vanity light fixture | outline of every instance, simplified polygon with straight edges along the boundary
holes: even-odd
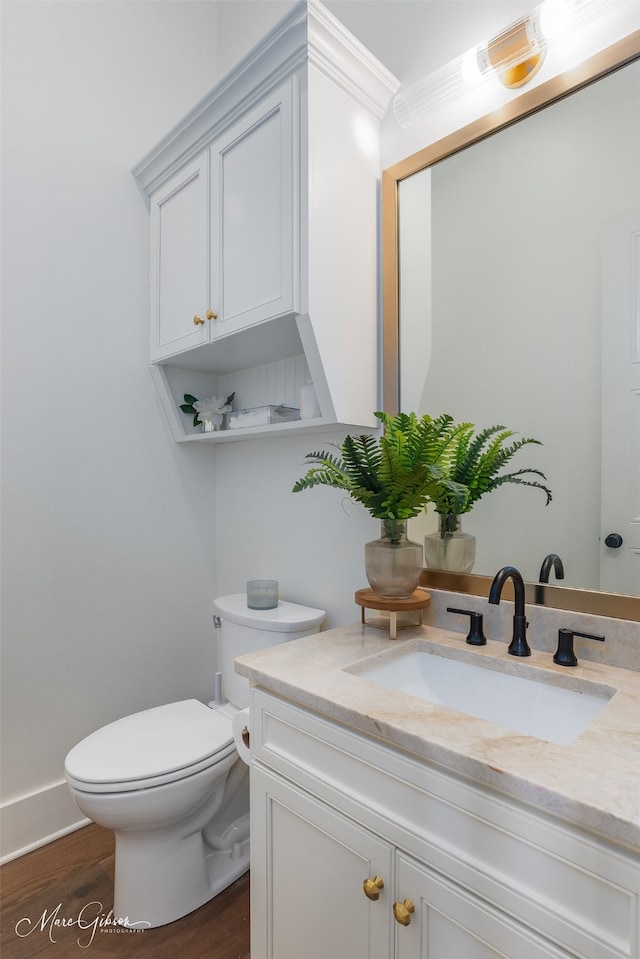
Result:
[[[395,115],[400,124],[406,127],[427,117],[466,94],[475,86],[492,77],[509,89],[515,89],[528,83],[542,67],[549,45],[588,27],[605,13],[620,5],[620,0],[544,0],[531,14],[509,25],[497,35],[473,48],[432,74],[396,95],[393,102]]]
[[[499,34],[475,49],[475,60],[480,74],[485,75],[494,71],[499,81],[507,88],[517,88],[529,82],[538,71],[544,61],[547,49],[547,42],[542,30],[540,13],[537,9],[532,16],[526,17],[512,24]]]

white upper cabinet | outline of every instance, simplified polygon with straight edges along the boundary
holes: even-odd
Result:
[[[299,276],[299,249],[294,243],[296,217],[298,212],[298,191],[294,173],[292,100],[292,79],[218,139],[211,148],[212,215],[211,232],[212,266],[212,300],[217,317],[213,325],[212,336],[224,336],[254,324],[299,310],[293,280]]]
[[[156,386],[175,439],[204,442],[240,439],[270,431],[313,430],[336,424],[363,427],[377,426],[373,413],[378,407],[378,245],[379,123],[398,85],[394,77],[316,0],[306,0],[295,7],[133,171],[150,204],[150,360]],[[191,419],[179,410],[185,392],[199,397],[235,393],[235,410],[270,404],[299,407],[301,386],[312,381],[321,413],[312,419],[216,433],[195,433]]]
[[[203,317],[208,309],[209,293],[208,273],[209,225],[209,159],[207,150],[169,180],[151,197],[150,290],[150,356],[152,362],[208,342],[208,328]]]
[[[300,272],[293,240],[298,191],[293,176],[292,79],[215,140],[212,145],[155,191],[150,200],[151,236],[150,288],[151,300],[150,356],[154,363],[265,320],[292,313],[297,306],[294,296],[294,278]]]

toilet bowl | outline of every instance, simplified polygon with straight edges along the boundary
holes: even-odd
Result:
[[[249,769],[236,750],[232,731],[233,717],[249,703],[249,683],[233,672],[233,661],[238,655],[316,632],[324,619],[324,611],[281,602],[275,610],[248,610],[244,593],[215,600],[223,687],[229,702],[208,706],[194,699],[154,707],[123,718],[95,731],[71,750],[65,759],[65,776],[78,808],[89,819],[114,831],[116,842],[113,916],[122,924],[135,928],[155,927],[174,921],[206,903],[249,868]]]

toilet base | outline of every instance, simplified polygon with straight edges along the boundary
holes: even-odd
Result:
[[[249,869],[250,845],[249,837],[234,844],[231,849],[218,850],[208,849],[204,843],[201,831],[177,843],[154,843],[150,850],[146,837],[127,834],[116,835],[116,865],[114,889],[114,916],[121,924],[131,928],[153,928],[171,923],[197,909],[220,893]],[[193,870],[196,862],[201,867]]]
[[[207,858],[208,870],[212,877],[211,888],[211,898],[215,897],[237,879],[249,870],[250,862],[250,841],[247,839],[240,843],[237,843],[232,851],[212,851]]]

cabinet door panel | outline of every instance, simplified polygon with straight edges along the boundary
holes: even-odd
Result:
[[[208,320],[197,326],[192,322],[195,314],[204,317],[208,306],[208,213],[209,198],[208,181],[208,151],[188,165],[151,197],[151,270],[150,281],[151,329],[150,344],[151,360],[157,360],[208,341]]]
[[[402,854],[397,855],[397,890],[400,897],[410,898],[416,908],[408,926],[396,926],[396,959],[452,959],[457,956],[466,959],[569,959],[569,954],[553,946],[498,912],[462,888],[434,873]]]
[[[324,804],[317,802],[300,790],[254,765],[251,784],[252,846],[252,959],[388,959],[390,946],[390,888],[392,851],[389,845]],[[377,901],[370,901],[363,892],[363,880],[380,875],[385,883]],[[261,920],[262,915],[268,917],[265,925]],[[266,927],[267,941],[263,941]]]
[[[212,178],[214,203],[219,205],[212,227],[213,279],[212,295],[218,317],[213,332],[216,337],[294,310],[293,269],[294,248],[293,239],[294,194],[291,84],[287,84],[215,143],[212,152]]]

